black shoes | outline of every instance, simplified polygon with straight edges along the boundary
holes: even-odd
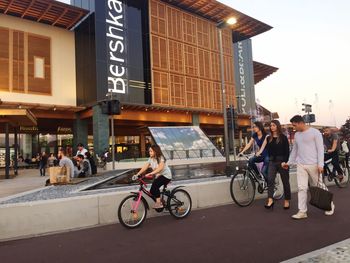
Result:
[[[274,203],[273,201],[270,205],[266,204],[265,203],[265,208],[268,209],[270,209],[270,207],[273,211]]]

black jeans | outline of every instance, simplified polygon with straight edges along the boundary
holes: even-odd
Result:
[[[324,156],[324,160],[325,162],[330,159],[332,159],[332,162],[331,162],[334,167],[338,173],[338,175],[343,175],[343,171],[339,164],[339,155],[338,151],[337,151],[330,153],[326,153]]]
[[[282,161],[271,161],[269,162],[268,171],[268,196],[269,198],[273,198],[275,183],[275,179],[278,171],[280,174],[283,185],[284,193],[285,200],[290,200],[291,198],[291,192],[289,178],[289,170],[285,169],[283,169],[281,165]]]
[[[40,176],[45,176],[46,170],[46,166],[45,165],[41,165],[41,163],[39,166]]]
[[[167,185],[171,180],[161,175],[162,176],[157,177],[153,182],[151,187],[150,192],[155,198],[159,198],[160,196],[160,187],[164,185]]]

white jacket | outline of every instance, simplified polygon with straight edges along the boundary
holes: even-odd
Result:
[[[342,148],[342,151],[346,152],[344,153],[349,153],[349,149],[346,141],[343,141],[342,146],[341,144]]]

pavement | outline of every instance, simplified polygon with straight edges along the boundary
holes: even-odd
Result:
[[[18,170],[18,174],[19,175],[11,179],[0,179],[0,198],[1,198],[21,193],[35,189],[40,188],[45,186],[45,181],[49,178],[48,174],[44,177],[40,177],[39,169],[22,169]]]
[[[64,233],[0,243],[1,263],[40,262],[148,262],[163,261],[168,263],[175,262],[223,262],[253,262],[279,262],[297,257],[314,251],[311,257],[289,262],[350,262],[348,261],[320,261],[324,253],[333,248],[317,253],[315,251],[345,240],[350,238],[350,210],[349,206],[350,190],[331,187],[336,207],[334,216],[325,216],[323,212],[313,207],[309,207],[308,219],[298,221],[291,219],[291,215],[297,211],[296,195],[293,195],[290,211],[282,208],[283,202],[279,201],[275,206],[273,211],[264,209],[264,200],[257,200],[248,208],[238,208],[235,204],[193,211],[188,218],[181,220],[176,220],[166,213],[162,217],[148,218],[140,228],[132,230],[125,229],[120,224],[116,224]],[[314,261],[306,261],[318,256],[321,258]]]
[[[318,250],[302,255],[286,261],[283,261],[283,263],[296,263],[294,262],[303,263],[316,263],[314,262],[323,263],[329,263],[346,262],[350,262],[350,239],[345,240]]]

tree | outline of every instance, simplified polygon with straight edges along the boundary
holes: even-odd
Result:
[[[340,131],[340,136],[345,139],[348,140],[350,139],[350,118],[346,120],[345,124],[341,126]]]

